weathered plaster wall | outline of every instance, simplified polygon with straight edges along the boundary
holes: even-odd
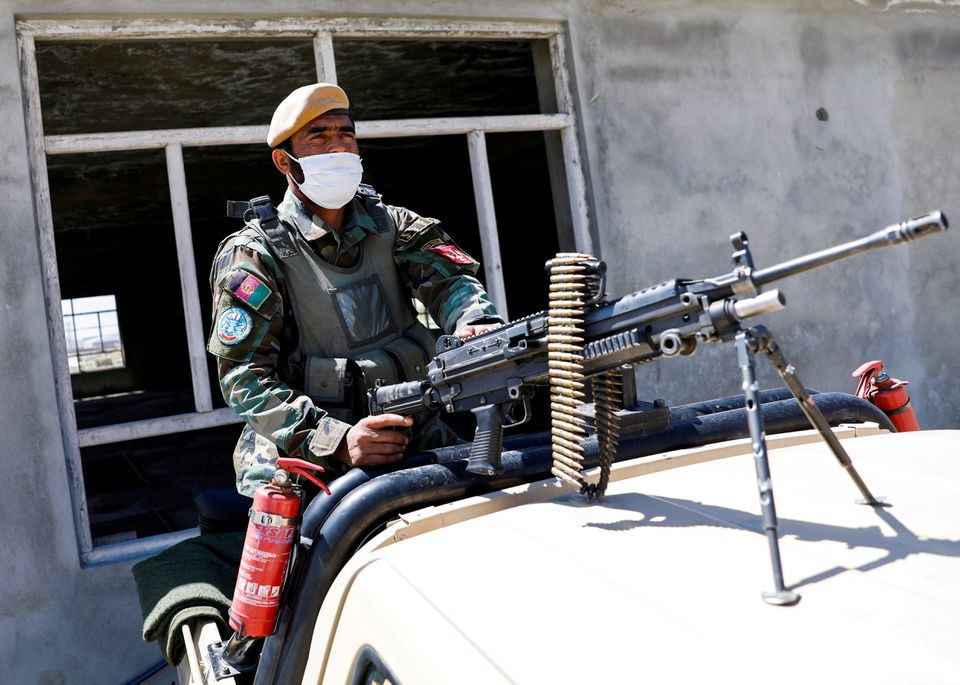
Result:
[[[612,271],[611,291],[621,293],[676,275],[713,275],[729,270],[728,234],[742,228],[750,234],[758,264],[765,265],[852,238],[935,207],[953,213],[959,182],[953,162],[960,88],[960,9],[950,3],[798,2],[580,2],[517,0],[474,3],[445,0],[434,2],[351,2],[353,14],[567,19],[598,244]],[[0,309],[0,450],[5,476],[0,485],[4,553],[0,559],[0,681],[15,683],[120,683],[157,660],[159,652],[139,640],[140,617],[128,564],[79,569],[45,320],[36,227],[31,196],[14,22],[15,15],[74,14],[92,11],[89,2],[0,0],[0,195],[3,212],[0,286],[5,294]],[[921,422],[930,427],[960,425],[960,390],[950,345],[957,330],[957,240],[952,233],[787,281],[788,310],[766,318],[808,385],[827,390],[850,390],[849,372],[863,360],[882,356],[893,373],[910,379]],[[717,348],[639,371],[648,394],[677,402],[737,392],[737,366],[731,349]],[[160,0],[150,5],[151,14],[217,14],[252,11],[247,3]],[[256,4],[257,14],[337,14],[343,3],[270,0]],[[136,14],[144,5],[132,0],[96,4],[97,14]],[[819,106],[830,112],[826,123],[814,117]]]
[[[0,156],[0,191],[3,219],[0,229],[0,285],[7,294],[0,306],[0,327],[3,353],[0,357],[0,396],[4,397],[0,420],[0,458],[4,473],[0,490],[0,515],[3,547],[0,562],[0,659],[3,666],[0,682],[18,683],[109,682],[134,674],[155,659],[146,646],[137,644],[138,623],[128,568],[117,566],[89,572],[80,571],[55,395],[40,273],[39,251],[26,154],[26,143],[13,12],[6,4],[0,11]]]
[[[729,233],[742,229],[749,234],[758,266],[765,266],[859,236],[935,208],[951,214],[960,185],[954,157],[960,137],[954,122],[960,99],[960,11],[931,5],[884,11],[854,3],[789,4],[783,3],[595,3],[588,5],[593,20],[575,28],[580,83],[601,245],[618,293],[671,277],[716,275],[729,269]],[[958,291],[956,260],[960,247],[952,233],[913,245],[862,257],[784,282],[788,310],[766,318],[808,387],[852,392],[851,371],[863,361],[882,357],[893,374],[908,379],[922,426],[955,427],[960,421],[960,397],[950,348],[958,327],[953,305]],[[733,351],[718,347],[693,357],[640,369],[638,377],[652,393],[674,402],[738,392],[738,374]],[[820,122],[814,113],[823,106],[830,118]]]

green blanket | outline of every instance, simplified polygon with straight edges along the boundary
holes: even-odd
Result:
[[[145,641],[157,641],[168,663],[175,666],[182,660],[185,651],[181,627],[185,622],[200,618],[214,619],[225,630],[242,551],[244,536],[243,531],[204,535],[183,541],[156,556],[138,563],[132,569],[144,618],[142,636]]]

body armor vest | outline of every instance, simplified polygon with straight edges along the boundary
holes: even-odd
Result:
[[[407,289],[400,280],[393,257],[397,227],[377,197],[364,196],[362,201],[377,226],[377,233],[369,233],[359,244],[360,251],[355,264],[350,268],[337,267],[327,262],[316,253],[291,221],[281,220],[266,231],[261,220],[248,222],[267,241],[276,256],[286,282],[286,292],[299,334],[298,347],[283,362],[287,382],[302,378],[302,391],[335,418],[351,422],[366,415],[366,389],[374,387],[377,382],[394,383],[424,378],[427,364],[434,354],[435,340],[425,326],[418,321]]]

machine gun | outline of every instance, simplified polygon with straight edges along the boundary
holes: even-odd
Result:
[[[783,308],[786,300],[779,290],[761,291],[768,284],[866,251],[907,242],[948,228],[947,218],[936,212],[880,230],[869,236],[764,269],[755,269],[745,233],[732,234],[734,270],[711,279],[673,279],[608,302],[604,300],[605,263],[587,256],[576,255],[547,262],[547,270],[564,269],[575,278],[580,273],[580,292],[550,287],[562,297],[551,302],[551,309],[510,323],[474,337],[441,336],[437,344],[438,354],[427,367],[426,380],[380,386],[368,392],[370,414],[392,413],[409,415],[442,406],[446,412],[473,412],[478,424],[467,469],[474,473],[495,473],[501,448],[503,426],[518,425],[529,419],[529,400],[537,386],[550,378],[549,354],[561,361],[578,362],[559,358],[564,352],[577,356],[575,349],[549,350],[550,343],[583,344],[582,360],[578,360],[583,376],[594,376],[622,366],[693,353],[698,343],[730,341],[743,331],[741,320]],[[560,321],[555,337],[566,335],[572,340],[550,340],[550,314]],[[572,308],[567,294],[581,299]]]
[[[776,589],[763,597],[772,604],[795,604],[800,596],[784,588],[780,564],[777,529],[754,358],[761,351],[770,359],[813,427],[817,429],[863,495],[862,503],[883,506],[870,492],[765,326],[742,327],[742,320],[784,308],[786,300],[779,290],[761,290],[772,283],[864,252],[907,242],[948,229],[947,218],[939,211],[885,228],[865,237],[760,270],[754,266],[746,233],[732,234],[734,270],[719,277],[704,279],[673,279],[609,301],[604,294],[606,264],[586,254],[561,254],[547,264],[551,282],[549,310],[518,320],[473,337],[441,336],[437,355],[426,368],[426,380],[379,386],[368,391],[369,413],[413,414],[440,407],[447,412],[472,412],[478,422],[466,470],[491,476],[499,471],[503,427],[525,423],[530,417],[530,400],[537,385],[550,384],[554,475],[578,484],[589,497],[602,497],[617,442],[621,371],[634,364],[693,353],[699,343],[733,341],[738,352],[761,499],[764,530],[769,540]],[[586,378],[591,378],[601,459],[600,483],[588,484],[580,472],[580,444],[586,431],[579,413]]]

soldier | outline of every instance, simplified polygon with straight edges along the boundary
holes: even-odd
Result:
[[[417,320],[410,296],[420,300],[445,332],[466,337],[503,323],[475,275],[479,264],[455,245],[437,221],[385,203],[371,187],[360,184],[362,168],[347,96],[337,85],[320,83],[295,89],[275,110],[267,137],[275,167],[286,177],[288,189],[275,213],[267,198],[245,211],[246,226],[219,244],[210,275],[215,314],[207,350],[217,357],[221,390],[226,401],[246,422],[234,454],[238,491],[249,496],[272,476],[278,454],[307,459],[324,467],[327,481],[352,466],[387,464],[411,453],[456,442],[456,435],[434,415],[415,420],[395,415],[366,416],[365,394],[380,379],[389,384],[422,377],[436,347],[431,333]]]

